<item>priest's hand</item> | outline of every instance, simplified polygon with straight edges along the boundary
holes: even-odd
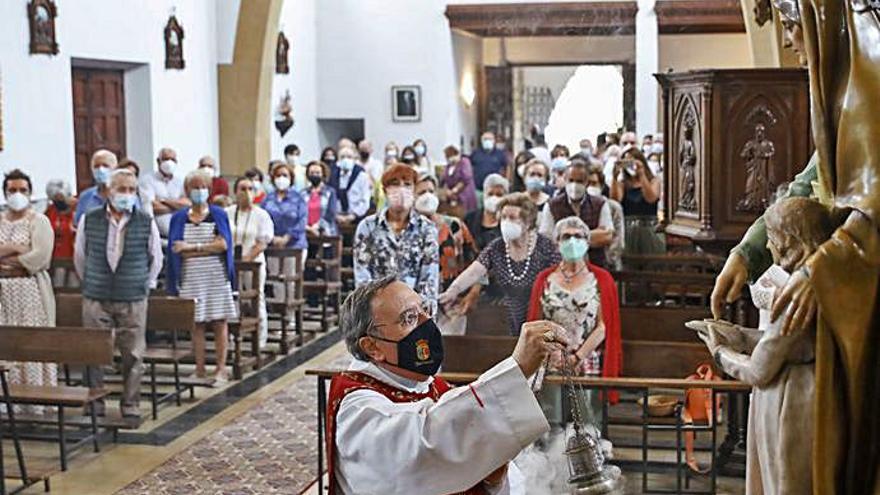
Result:
[[[785,313],[782,327],[780,331],[781,335],[788,335],[793,332],[800,331],[807,327],[814,317],[817,309],[817,303],[815,293],[806,272],[802,269],[795,272],[774,302],[772,310],[771,321],[775,322]]]
[[[526,377],[533,375],[538,369],[551,351],[566,348],[569,343],[563,328],[557,324],[547,320],[540,320],[523,324],[519,338],[512,355]]]
[[[711,308],[714,319],[720,319],[722,316],[724,302],[733,303],[739,296],[748,278],[748,269],[745,259],[742,255],[734,252],[730,254],[721,272],[716,279],[714,287],[711,296]]]

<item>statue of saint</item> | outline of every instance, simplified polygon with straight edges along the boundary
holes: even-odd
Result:
[[[804,171],[794,178],[787,196],[812,196],[833,210],[833,216],[844,219],[829,240],[822,244],[793,275],[774,302],[772,319],[782,319],[782,334],[802,331],[816,321],[816,378],[813,462],[813,494],[880,494],[880,411],[880,330],[880,152],[880,50],[876,47],[880,32],[880,3],[875,0],[771,0],[782,18],[787,46],[796,50],[809,69],[811,92],[813,138],[817,150]],[[728,258],[712,293],[713,315],[720,316],[724,300],[735,300],[747,278],[755,278],[772,263],[767,244],[766,226],[763,218],[756,221]]]
[[[748,417],[746,484],[746,494],[810,494],[812,490],[812,450],[814,419],[815,361],[815,323],[805,330],[786,335],[781,334],[782,321],[771,322],[772,303],[781,293],[791,275],[799,270],[833,232],[830,210],[816,201],[799,197],[790,197],[776,203],[765,212],[769,248],[774,262],[751,287],[752,300],[759,310],[760,320],[758,329],[746,328],[719,320],[689,322],[687,326],[698,331],[719,366],[729,375],[753,386]]]
[[[681,177],[680,182],[679,207],[684,210],[692,211],[696,209],[697,204],[696,197],[696,177],[695,179],[697,159],[695,146],[693,142],[694,123],[690,114],[685,119],[685,127],[683,139],[679,151],[679,173]]]
[[[746,162],[746,181],[744,194],[735,208],[739,211],[752,212],[761,212],[768,206],[771,195],[770,176],[769,178],[770,163],[775,154],[775,147],[773,142],[766,139],[765,126],[761,124],[756,124],[754,137],[746,143],[740,155]]]

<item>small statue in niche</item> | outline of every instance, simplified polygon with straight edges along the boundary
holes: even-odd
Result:
[[[276,74],[288,74],[290,71],[288,59],[289,46],[289,42],[283,31],[279,31],[276,49]]]
[[[775,154],[775,148],[774,143],[766,138],[766,130],[764,124],[755,124],[755,136],[745,144],[739,156],[745,160],[746,176],[745,191],[743,196],[736,205],[736,211],[761,213],[768,205],[771,197],[770,173],[771,169],[770,164]]]
[[[280,100],[277,110],[278,117],[275,122],[275,126],[282,137],[293,127],[295,121],[292,115],[293,110],[291,100],[291,96],[289,90],[287,90]]]
[[[184,32],[175,15],[172,13],[168,21],[164,30],[165,50],[166,59],[165,64],[166,69],[182,69],[186,66],[183,56],[183,46]]]
[[[59,51],[55,36],[55,19],[57,16],[57,8],[52,0],[32,0],[28,5],[28,16],[30,31],[30,54],[45,54],[56,55]]]
[[[697,331],[716,360],[716,364],[728,374],[753,386],[748,420],[746,494],[812,493],[812,476],[813,409],[815,382],[815,323],[807,330],[792,334],[782,335],[784,315],[775,322],[770,321],[771,308],[791,275],[804,268],[806,261],[832,234],[834,227],[829,209],[816,201],[801,197],[790,197],[775,203],[765,213],[769,249],[774,263],[750,288],[754,305],[759,308],[760,320],[758,329],[745,328],[722,320],[689,321],[686,326]]]
[[[681,177],[680,182],[679,208],[683,210],[694,211],[697,205],[696,196],[696,177],[695,179],[697,159],[696,150],[693,140],[694,134],[695,120],[692,113],[688,113],[685,119],[683,137],[679,150],[679,173]]]

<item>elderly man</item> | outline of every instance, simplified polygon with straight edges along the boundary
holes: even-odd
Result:
[[[208,201],[213,204],[216,197],[229,198],[229,185],[227,181],[220,176],[218,165],[213,157],[206,155],[199,159],[198,168],[203,171],[211,177],[211,193]]]
[[[339,148],[337,165],[332,168],[329,185],[335,189],[339,205],[339,211],[337,215],[337,222],[341,224],[353,223],[364,217],[369,209],[372,195],[371,181],[365,170],[358,162],[358,151],[352,146],[346,146]]]
[[[565,345],[564,330],[553,322],[539,321],[524,324],[514,353],[467,386],[454,389],[436,375],[443,360],[442,336],[421,297],[404,284],[389,276],[356,289],[343,304],[340,323],[349,352],[354,356],[348,371],[336,376],[331,383],[327,419],[328,456],[331,494],[496,494],[523,493],[518,470],[508,463],[524,448],[550,429],[526,378],[535,373],[554,345]]]
[[[185,196],[182,174],[177,174],[178,161],[176,152],[169,148],[163,148],[159,151],[156,161],[159,169],[151,174],[144,175],[141,182],[144,196],[150,200],[158,227],[162,237],[167,236],[171,217],[174,212],[191,204]]]
[[[400,163],[388,168],[381,179],[387,200],[386,207],[375,214],[366,217],[357,227],[353,251],[355,286],[361,286],[390,275],[396,275],[422,296],[432,307],[436,305],[439,286],[439,263],[438,230],[432,221],[413,210],[414,202],[414,189],[418,173],[411,167]]]
[[[382,161],[376,158],[372,157],[373,149],[372,143],[365,139],[358,142],[358,150],[360,159],[359,163],[362,168],[368,172],[370,180],[374,184],[381,182],[381,177],[384,170],[384,165]]]
[[[90,210],[104,207],[109,196],[109,191],[108,184],[111,173],[115,170],[118,164],[117,156],[109,150],[104,149],[100,149],[93,154],[90,164],[95,185],[84,190],[79,196],[74,216],[74,222],[78,223],[81,217]],[[140,201],[138,198],[137,205],[140,209]]]
[[[83,325],[91,327],[107,327],[115,329],[115,343],[122,357],[123,392],[120,405],[122,417],[139,417],[140,386],[143,364],[143,354],[146,347],[145,331],[149,290],[154,287],[163,263],[161,240],[156,224],[151,217],[136,207],[137,181],[133,173],[124,169],[113,172],[109,182],[109,202],[105,208],[93,209],[80,219],[74,252],[74,266],[82,282],[83,306]],[[89,369],[89,387],[98,388],[103,387],[103,372],[99,367]],[[97,408],[97,413],[103,413],[104,406],[102,402]]]
[[[507,168],[508,164],[506,152],[495,148],[495,135],[491,132],[484,132],[481,137],[480,147],[474,150],[471,154],[470,159],[472,166],[474,177],[474,182],[478,190],[482,193],[482,186],[485,179],[488,175],[495,173],[503,176],[507,176]]]
[[[539,218],[538,232],[552,238],[553,229],[558,221],[569,216],[578,216],[588,225],[591,230],[589,257],[592,263],[606,269],[609,267],[606,256],[605,249],[612,244],[615,229],[610,206],[606,200],[600,195],[587,194],[587,190],[591,173],[589,164],[582,158],[576,157],[565,172],[566,183],[564,192],[547,202]]]

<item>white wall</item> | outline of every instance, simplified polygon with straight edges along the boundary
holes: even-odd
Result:
[[[290,44],[289,58],[290,74],[275,74],[273,83],[271,124],[272,144],[271,157],[278,159],[283,158],[283,148],[289,144],[299,145],[303,156],[310,159],[317,157],[320,152],[317,119],[317,53],[316,10],[317,0],[285,0],[279,22],[279,29],[283,29]],[[274,125],[277,115],[276,111],[281,98],[286,91],[290,92],[295,123],[285,136],[281,137]]]
[[[461,135],[472,132],[471,118],[474,112],[463,108],[464,104],[459,96],[460,81],[456,80],[457,71],[451,31],[444,15],[445,1],[435,0],[319,0],[317,17],[319,65],[317,69],[318,79],[318,117],[327,119],[346,118],[364,118],[366,136],[378,151],[389,140],[407,144],[420,137],[427,141],[432,160],[441,160],[443,146],[458,143]],[[395,85],[420,85],[422,93],[422,121],[415,123],[393,123],[391,112],[391,87]],[[472,60],[476,57],[470,43],[460,43],[458,53],[467,52]]]
[[[127,127],[128,144],[132,157],[145,168],[153,167],[155,153],[162,145],[176,148],[184,171],[194,167],[197,159],[204,154],[217,154],[218,142],[216,13],[214,2],[199,0],[57,0],[59,15],[55,23],[60,52],[58,56],[28,54],[29,35],[25,1],[0,1],[0,69],[2,73],[5,150],[0,153],[0,172],[19,166],[34,176],[35,196],[42,196],[45,182],[51,178],[62,178],[75,183],[75,168],[71,84],[71,58],[145,64],[144,73],[127,75],[126,82],[134,79],[125,92],[142,91],[148,86],[153,94],[146,97],[126,94],[145,106],[146,120]],[[186,67],[183,71],[165,70],[163,33],[172,5],[177,7],[177,17],[185,29],[184,50]]]

